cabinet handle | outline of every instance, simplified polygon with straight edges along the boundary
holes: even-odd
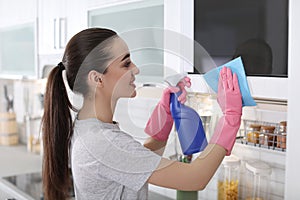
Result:
[[[53,47],[55,49],[57,49],[58,45],[57,47],[57,23],[58,21],[56,17],[54,20],[54,24],[53,22],[54,26],[54,30],[53,28],[54,32],[53,33],[54,39],[53,42],[54,40]]]
[[[59,48],[61,49],[65,47],[66,41],[66,30],[67,26],[66,22],[66,18],[60,18],[59,21]]]
[[[67,26],[66,22],[66,18],[55,18],[54,21],[54,39],[53,48],[56,49],[61,49],[65,47],[66,41],[66,30]]]

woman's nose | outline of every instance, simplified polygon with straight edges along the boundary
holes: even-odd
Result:
[[[134,64],[132,65],[134,65],[132,71],[133,74],[136,75],[140,73],[140,71],[138,67]]]

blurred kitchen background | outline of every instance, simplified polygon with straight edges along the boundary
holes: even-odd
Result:
[[[214,127],[221,113],[216,100],[216,95],[205,83],[202,76],[206,71],[205,67],[216,67],[232,59],[238,45],[252,38],[262,39],[270,45],[273,53],[273,68],[270,72],[246,71],[251,93],[258,106],[243,108],[242,122],[232,154],[239,158],[238,199],[245,199],[247,190],[255,191],[246,184],[247,174],[250,169],[259,175],[261,171],[248,165],[253,162],[267,166],[268,183],[260,186],[267,187],[268,199],[276,200],[285,199],[296,199],[300,193],[296,186],[300,176],[298,168],[300,160],[297,154],[300,137],[298,133],[300,106],[299,82],[300,28],[299,0],[231,0],[227,1],[207,0],[75,0],[9,0],[0,0],[0,175],[0,199],[14,198],[19,199],[41,199],[41,182],[40,175],[42,163],[41,119],[43,112],[44,95],[47,76],[50,70],[61,61],[66,43],[76,33],[89,27],[106,27],[116,30],[128,43],[134,61],[140,68],[141,72],[137,79],[137,97],[129,100],[121,99],[116,110],[115,120],[120,122],[121,128],[143,142],[146,137],[142,129],[157,102],[165,85],[162,81],[166,76],[186,71],[192,80],[192,86],[189,90],[187,104],[196,110],[201,117],[208,139],[213,133]],[[219,182],[222,171],[221,167],[204,191],[198,191],[198,199],[217,199],[220,192]],[[173,159],[178,159],[182,154],[174,128],[168,142],[164,156]],[[151,185],[149,199],[176,199],[176,190],[162,188]],[[69,91],[71,102],[80,107],[81,98]],[[203,45],[203,50],[196,45]]]

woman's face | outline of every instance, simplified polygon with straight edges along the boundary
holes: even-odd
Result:
[[[136,87],[134,83],[135,79],[135,75],[139,74],[139,70],[136,66],[131,60],[129,50],[125,42],[121,38],[117,37],[112,41],[111,53],[113,54],[113,58],[108,65],[107,72],[103,76],[104,86],[108,94],[111,95],[112,100],[116,100],[123,97],[135,97],[136,93],[135,89]]]

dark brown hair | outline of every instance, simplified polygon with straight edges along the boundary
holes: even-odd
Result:
[[[69,150],[73,133],[73,122],[71,110],[76,111],[69,100],[66,87],[64,83],[62,70],[66,69],[66,76],[68,84],[71,90],[84,96],[88,93],[87,80],[88,71],[95,70],[101,73],[105,73],[108,62],[111,58],[110,47],[110,39],[118,35],[112,30],[97,28],[90,28],[77,33],[69,42],[66,47],[62,62],[51,71],[49,75],[46,88],[44,112],[42,123],[43,131],[43,144],[44,148],[43,165],[43,184],[44,196],[46,200],[60,200],[68,198],[68,191],[71,185],[69,169]]]

